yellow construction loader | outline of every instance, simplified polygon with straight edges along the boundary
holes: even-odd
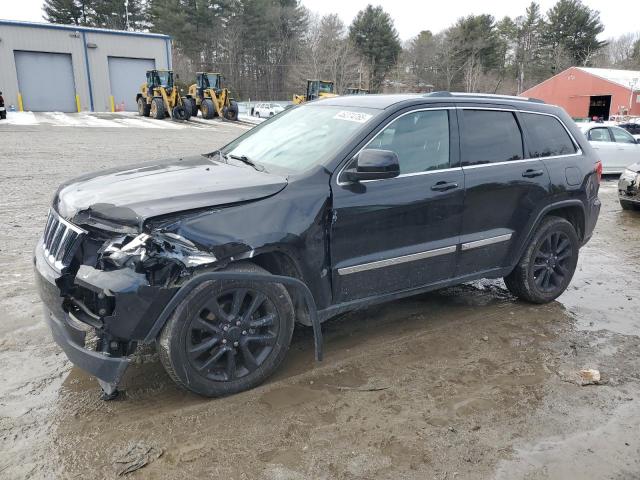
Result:
[[[187,97],[191,103],[191,115],[195,117],[200,110],[203,118],[210,119],[217,116],[225,118],[232,121],[238,121],[238,106],[236,101],[232,98],[228,89],[223,86],[224,79],[222,75],[218,73],[198,72],[196,75],[196,83],[190,86]]]
[[[147,82],[141,86],[141,90],[136,96],[139,116],[149,116],[155,119],[163,119],[168,116],[177,121],[188,120],[191,116],[192,108],[191,99],[181,97],[177,86],[174,85],[173,71],[167,70],[151,70],[146,72]]]
[[[305,102],[321,98],[328,98],[338,96],[333,92],[335,91],[334,82],[330,81],[314,80],[307,80],[307,87],[306,94],[302,95],[293,95],[293,104],[297,105]]]

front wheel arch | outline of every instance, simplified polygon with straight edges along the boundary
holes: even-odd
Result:
[[[239,392],[257,386],[275,371],[284,358],[289,347],[294,325],[294,313],[290,298],[284,286],[275,282],[264,282],[251,280],[250,275],[269,275],[265,270],[250,262],[239,262],[229,266],[228,273],[248,274],[246,279],[204,281],[191,290],[177,307],[159,335],[158,349],[161,361],[170,377],[181,387],[202,395],[215,397]],[[222,357],[232,361],[226,376],[214,369],[215,378],[206,365],[216,365]],[[250,315],[257,309],[251,305],[270,305],[267,315],[254,321]],[[233,294],[233,302],[225,314],[218,299],[220,295],[226,298]],[[210,332],[206,338],[197,338],[194,347],[192,338],[193,328],[199,332]],[[252,337],[258,342],[258,351],[269,352],[264,355],[249,351]],[[267,329],[270,333],[269,346],[264,346],[260,329]],[[250,302],[236,301],[237,292],[242,300],[251,291]],[[205,322],[199,315],[202,308],[209,312]],[[211,297],[218,308],[207,310]],[[194,361],[194,350],[199,358],[204,355],[204,360]],[[250,312],[245,315],[243,308]],[[256,333],[251,328],[259,329]]]

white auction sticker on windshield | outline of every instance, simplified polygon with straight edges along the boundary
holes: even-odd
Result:
[[[336,119],[349,121],[359,123],[364,123],[368,121],[372,116],[371,114],[361,113],[362,112],[345,111],[341,111],[332,118]]]

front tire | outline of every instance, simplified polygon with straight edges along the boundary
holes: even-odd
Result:
[[[181,387],[206,397],[216,397],[237,393],[257,386],[270,376],[280,365],[289,348],[294,326],[294,312],[291,299],[286,289],[280,284],[248,281],[211,281],[202,284],[192,291],[178,307],[161,332],[158,343],[159,356],[167,374]],[[249,262],[230,266],[227,271],[268,274],[265,270]]]
[[[574,226],[564,218],[550,216],[544,219],[531,240],[520,261],[513,271],[503,279],[509,291],[516,296],[526,301],[539,304],[551,302],[564,292],[571,280],[577,265],[580,244]]]
[[[640,209],[639,205],[633,202],[626,200],[620,199],[619,201],[621,206],[623,210],[636,210]]]
[[[150,110],[150,115],[152,118],[160,120],[165,118],[166,115],[164,103],[162,98],[157,97],[152,99]]]
[[[207,98],[202,101],[201,106],[202,117],[205,119],[213,119],[215,115],[215,107],[212,100]]]

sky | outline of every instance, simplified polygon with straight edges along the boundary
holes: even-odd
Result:
[[[358,12],[369,3],[382,6],[391,16],[402,40],[408,40],[423,30],[430,30],[435,33],[446,28],[455,22],[459,17],[474,14],[488,13],[499,19],[507,15],[513,17],[523,14],[531,0],[456,0],[451,2],[451,8],[442,8],[444,2],[434,2],[427,0],[302,0],[303,4],[312,11],[322,15],[336,12],[348,25]],[[583,0],[583,2],[601,13],[601,19],[606,29],[602,38],[616,37],[624,33],[640,31],[637,18],[637,9],[633,8],[631,0]],[[42,21],[42,0],[0,0],[0,18],[13,20],[34,21]],[[538,0],[544,13],[554,4],[556,0]]]

